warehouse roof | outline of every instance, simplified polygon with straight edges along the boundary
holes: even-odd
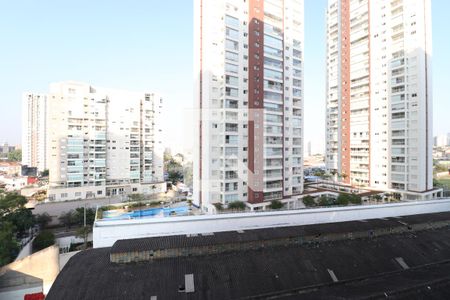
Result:
[[[94,249],[81,252],[70,259],[54,283],[46,299],[228,299],[251,298],[297,299],[300,293],[303,299],[316,299],[324,296],[348,298],[355,297],[365,297],[384,298],[388,295],[394,295],[398,298],[411,299],[420,296],[444,297],[449,294],[450,278],[450,230],[448,226],[435,230],[428,230],[361,239],[276,247],[203,256],[167,258],[150,262],[127,264],[113,264],[109,259],[111,248]],[[398,221],[406,224],[416,222],[433,222],[437,220],[449,220],[450,213],[415,216],[363,222],[347,222],[340,225],[347,226],[381,226]],[[335,230],[334,226],[314,225],[317,231],[328,229]],[[208,240],[211,236],[198,237]],[[243,238],[250,231],[246,231],[242,234]]]
[[[111,249],[110,253],[121,253],[135,251],[165,249],[184,248],[225,244],[282,239],[304,236],[319,236],[323,234],[330,234],[349,233],[357,231],[365,231],[369,232],[375,229],[389,228],[393,228],[401,226],[412,226],[410,225],[450,220],[450,212],[416,215],[391,218],[376,219],[356,221],[297,226],[255,229],[242,231],[233,231],[197,234],[144,238],[120,240],[115,242]]]

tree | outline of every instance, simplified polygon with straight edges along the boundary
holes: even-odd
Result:
[[[350,195],[342,193],[341,192],[337,198],[337,204],[340,205],[348,205],[350,201]]]
[[[76,234],[77,237],[83,238],[84,242],[84,250],[88,249],[87,248],[87,241],[89,233],[92,232],[92,226],[90,225],[86,225],[88,226],[84,226],[77,229]]]
[[[182,165],[175,160],[170,156],[170,159],[168,156],[166,161],[165,159],[165,169],[168,174],[168,180],[175,184],[180,181],[183,181],[183,169]]]
[[[48,231],[41,231],[43,232],[39,233],[33,241],[33,251],[38,251],[46,248],[55,244],[55,237],[52,232]]]
[[[20,249],[14,233],[14,226],[9,222],[2,220],[0,226],[0,266],[6,265],[12,261],[17,255]]]
[[[42,229],[46,228],[49,223],[51,222],[52,218],[48,213],[44,212],[44,213],[36,215],[35,218],[36,223],[40,226],[41,230]]]
[[[75,211],[71,210],[67,212],[63,212],[58,218],[61,224],[68,228],[69,228],[76,223],[75,219],[74,212]]]
[[[246,206],[244,202],[240,201],[233,201],[235,202],[231,202],[228,204],[228,208],[234,210],[244,210]]]
[[[24,207],[27,202],[26,198],[16,193],[6,193],[0,194],[0,220],[3,222],[9,221],[14,227],[14,232],[21,234],[27,230],[34,225],[34,218],[30,210]]]
[[[319,197],[319,201],[318,201],[320,206],[330,206],[334,204],[332,200],[328,197],[324,195],[323,195]]]
[[[9,193],[3,194],[5,193],[1,194],[0,195],[0,217],[3,217],[7,215],[20,208],[23,208],[24,206],[27,202],[26,198],[16,193]]]
[[[79,207],[75,209],[73,216],[74,222],[75,224],[80,226],[84,226],[84,218],[85,208],[83,207]],[[86,224],[91,225],[94,223],[95,219],[95,210],[92,208],[86,208]]]
[[[325,171],[321,169],[318,169],[320,170],[316,170],[314,173],[314,176],[321,177],[323,177],[325,175]]]
[[[360,195],[355,194],[351,194],[349,199],[349,202],[353,204],[358,204],[359,206],[362,202],[362,199]]]
[[[22,151],[21,149],[17,149],[8,153],[8,160],[11,161],[21,161],[22,159]]]
[[[168,173],[168,177],[169,181],[170,181],[175,184],[176,183],[182,181],[183,181],[183,174],[179,171],[169,171]]]
[[[20,234],[24,234],[28,229],[34,226],[35,222],[34,217],[31,211],[32,210],[30,210],[24,207],[22,207],[17,209],[13,212],[9,214],[4,217],[4,220],[8,221],[12,223],[15,229],[16,233]]]
[[[34,219],[31,211],[25,208],[26,198],[16,193],[6,193],[2,192],[0,195],[0,265],[6,264],[13,260],[18,253],[19,249],[19,245],[16,239],[16,236],[25,232],[34,225]]]
[[[270,209],[281,209],[284,205],[281,201],[277,200],[272,200],[270,205],[269,206]]]
[[[49,175],[49,171],[50,170],[46,169],[42,171],[40,175],[42,176],[40,177],[48,177]]]
[[[316,205],[314,198],[315,197],[313,197],[309,195],[308,195],[304,197],[303,198],[302,200],[304,204],[306,207],[311,207]]]

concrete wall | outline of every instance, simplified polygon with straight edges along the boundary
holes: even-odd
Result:
[[[399,216],[450,211],[450,199],[440,200],[409,202],[390,204],[355,206],[331,208],[324,208],[293,210],[274,212],[256,212],[214,215],[189,216],[111,221],[96,221],[93,230],[94,242],[94,248],[105,247],[111,247],[118,239],[127,239],[160,236],[227,231],[301,225],[338,222]]]
[[[5,266],[0,269],[0,273],[6,270],[12,270],[26,274],[43,280],[43,290],[45,295],[48,292],[50,288],[57,276],[59,272],[59,246],[54,245],[37,252],[20,260],[18,260]]]

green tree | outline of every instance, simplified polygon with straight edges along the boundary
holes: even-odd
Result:
[[[88,249],[87,248],[87,241],[89,233],[93,232],[92,231],[92,226],[90,225],[86,225],[88,226],[84,226],[77,229],[76,234],[77,237],[83,238],[84,242],[84,250]]]
[[[362,199],[360,195],[355,194],[351,194],[349,200],[350,203],[359,205],[362,204]]]
[[[332,199],[324,195],[323,195],[321,197],[320,195],[318,202],[320,207],[321,206],[330,206],[334,204]]]
[[[22,159],[22,151],[21,149],[17,149],[8,153],[8,160],[11,161],[21,161]]]
[[[36,215],[35,218],[36,223],[40,226],[41,230],[42,229],[46,228],[49,223],[51,222],[52,218],[48,213],[44,212],[44,213]]]
[[[377,202],[382,200],[382,196],[378,194],[373,196],[375,197],[374,198]]]
[[[34,218],[30,210],[24,207],[27,202],[26,198],[16,193],[2,193],[0,196],[0,220],[3,222],[9,221],[14,227],[14,232],[21,234],[27,230],[34,225]]]
[[[235,202],[231,202],[228,204],[228,208],[234,210],[244,210],[246,206],[244,202],[240,201],[233,201]]]
[[[33,241],[33,251],[35,252],[46,248],[55,244],[55,237],[52,232],[48,231],[41,231],[36,237]]]
[[[49,175],[49,171],[50,170],[46,169],[42,171],[40,175],[42,176],[40,177],[48,177]]]
[[[84,207],[79,207],[75,209],[73,218],[76,225],[83,226],[84,224]],[[86,224],[89,225],[93,225],[93,224],[95,220],[95,210],[92,208],[86,208]]]
[[[348,205],[350,201],[351,196],[347,194],[342,193],[341,192],[337,198],[337,204],[340,205]]]
[[[74,212],[75,211],[71,210],[67,212],[64,212],[58,217],[60,224],[64,225],[65,227],[69,228],[76,223]]]
[[[284,205],[281,201],[277,200],[272,200],[270,205],[269,206],[270,209],[281,209]]]
[[[165,161],[165,170],[168,174],[168,180],[175,184],[180,181],[183,181],[183,175],[184,171],[182,165],[176,161],[171,157]]]
[[[3,193],[1,194],[0,195],[0,217],[3,217],[7,215],[18,209],[23,208],[24,206],[27,202],[26,198],[16,193]]]
[[[35,222],[34,217],[31,211],[25,207],[21,207],[9,214],[4,217],[4,220],[11,222],[13,225],[17,234],[24,234],[28,229],[34,226]]]
[[[314,198],[315,197],[313,197],[309,195],[308,195],[304,197],[303,198],[302,200],[304,204],[306,207],[311,207],[316,205]]]
[[[14,233],[14,226],[9,222],[2,220],[0,224],[0,266],[6,265],[12,261],[17,255],[20,249]]]

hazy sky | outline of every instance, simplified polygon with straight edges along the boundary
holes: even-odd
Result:
[[[176,151],[180,151],[190,143],[192,126],[188,122],[193,101],[192,0],[167,1],[157,0],[79,0],[75,1],[29,0],[0,0],[0,105],[1,109],[0,142],[5,141],[14,144],[21,142],[21,95],[23,91],[46,92],[50,82],[73,80],[88,82],[93,85],[142,91],[159,91],[165,100],[166,139],[165,143]],[[312,139],[313,152],[323,151],[325,89],[325,12],[327,0],[305,0],[305,143]],[[450,41],[447,30],[450,0],[433,0],[433,48],[434,128],[435,134],[450,132],[450,98],[446,88],[450,83]]]

